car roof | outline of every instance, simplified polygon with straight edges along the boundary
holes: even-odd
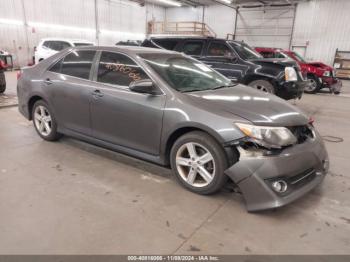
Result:
[[[217,38],[209,36],[189,36],[184,35],[182,36],[151,36],[147,39],[162,39],[167,40],[165,39],[174,40],[213,40],[224,41],[241,42],[241,41],[232,40],[221,38]]]
[[[100,51],[98,50],[105,51],[118,52],[122,52],[127,54],[134,55],[152,53],[153,53],[176,54],[177,52],[172,51],[163,49],[153,48],[148,47],[132,46],[125,46],[119,45],[121,46],[90,46],[74,47],[71,49],[76,50],[93,50]]]
[[[76,42],[85,43],[94,43],[94,42],[82,39],[73,39],[53,37],[51,38],[43,38],[40,40],[41,42],[46,41],[64,41],[76,43]]]

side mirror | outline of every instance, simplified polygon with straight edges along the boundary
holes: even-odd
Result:
[[[156,95],[158,94],[158,92],[154,86],[153,82],[149,79],[143,79],[145,80],[140,80],[131,82],[129,86],[129,89],[134,92],[138,93],[142,93]]]

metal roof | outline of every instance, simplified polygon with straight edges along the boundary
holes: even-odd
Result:
[[[218,4],[225,5],[229,7],[237,8],[250,8],[268,6],[288,6],[293,5],[299,2],[304,2],[309,0],[231,0],[231,4],[227,3],[229,1],[219,0],[172,0],[173,2],[177,2],[185,6],[203,6]],[[166,3],[159,0],[129,0],[131,1],[141,3],[139,4],[151,3],[167,7],[171,7],[172,5]]]

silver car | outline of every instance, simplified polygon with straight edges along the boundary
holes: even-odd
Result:
[[[321,138],[307,117],[295,107],[273,95],[267,94],[242,85],[234,85],[231,81],[201,62],[182,54],[175,52],[137,47],[121,47],[85,47],[66,49],[34,66],[22,70],[18,83],[19,110],[29,120],[33,120],[35,128],[42,138],[50,141],[59,139],[63,134],[165,166],[170,166],[179,182],[190,191],[201,194],[210,194],[216,192],[231,180],[244,196],[248,212],[274,208],[285,205],[301,197],[322,182],[329,168],[328,154]]]

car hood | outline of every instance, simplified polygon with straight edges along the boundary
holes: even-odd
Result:
[[[227,112],[245,119],[257,125],[274,126],[293,126],[304,125],[308,123],[308,117],[298,109],[287,102],[273,95],[261,92],[247,86],[241,85],[237,85],[232,87],[206,91],[195,92],[188,94],[192,100],[208,110],[222,111]]]
[[[333,69],[332,67],[321,62],[308,62],[307,65],[313,66],[326,71],[332,71]]]
[[[297,64],[294,60],[287,58],[260,58],[258,59],[253,59],[249,60],[249,61],[259,65],[268,64],[276,64],[285,67],[296,67],[297,65]]]

